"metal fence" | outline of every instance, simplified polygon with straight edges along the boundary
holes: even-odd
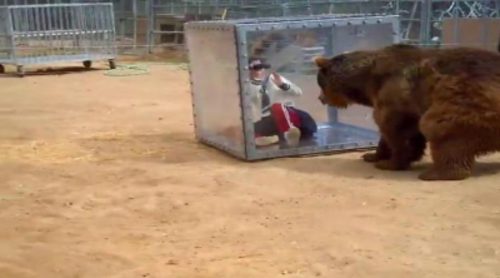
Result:
[[[443,21],[448,18],[500,18],[500,0],[0,0],[0,5],[13,4],[21,5],[28,4],[91,2],[112,2],[115,14],[116,42],[121,52],[152,50],[157,46],[183,46],[184,42],[183,23],[193,20],[210,20],[292,16],[352,13],[378,15],[400,15],[402,41],[419,44],[434,45],[442,43]]]
[[[500,18],[500,0],[358,0],[299,0],[295,1],[279,0],[187,0],[183,1],[175,0],[151,0],[148,21],[148,38],[147,42],[150,51],[156,45],[183,45],[182,23],[195,19],[206,19],[210,20],[250,18],[259,17],[280,17],[287,16],[353,13],[375,15],[400,15],[400,27],[402,41],[410,43],[429,45],[439,45],[442,39],[442,28],[443,20],[447,18]]]
[[[0,30],[0,50],[0,64],[13,64],[18,66],[18,73],[23,75],[23,65],[69,61],[73,62],[82,61],[86,67],[90,67],[90,60],[110,59],[110,67],[114,66],[113,60],[116,55],[113,7],[112,3],[95,3],[91,4],[55,4],[0,6],[0,26],[4,26]]]
[[[385,14],[394,14],[387,9],[387,3],[393,0],[301,0],[297,1],[277,0],[207,0],[203,1],[151,0],[150,3],[148,28],[148,38],[147,42],[150,51],[156,45],[170,46],[181,45],[184,43],[183,34],[183,23],[192,20],[224,20],[250,18],[265,17],[283,17],[305,15],[338,14],[364,14],[368,15]]]
[[[147,27],[147,13],[149,5],[149,0],[0,0],[0,6],[13,5],[28,5],[51,4],[58,4],[99,3],[113,3],[115,26],[116,27],[115,34],[116,42],[119,47],[119,52],[128,52],[133,50],[138,45],[143,45],[144,47]]]
[[[451,18],[496,18],[500,17],[500,0],[477,0],[473,1],[469,0],[397,0],[390,4],[395,8],[395,13],[401,16],[401,37],[403,41],[417,44],[432,45],[439,45],[442,40],[443,20]]]

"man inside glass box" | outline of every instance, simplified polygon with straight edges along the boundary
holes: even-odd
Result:
[[[275,144],[281,142],[290,147],[295,147],[299,145],[301,139],[311,138],[317,130],[317,124],[308,112],[295,108],[293,102],[288,99],[292,96],[298,96],[302,95],[302,89],[274,71],[269,74],[266,70],[272,67],[262,58],[250,58],[249,63],[250,77],[249,92],[251,96],[253,113],[255,136],[255,142],[257,146],[266,146]]]

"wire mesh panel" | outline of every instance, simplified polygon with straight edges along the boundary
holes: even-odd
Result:
[[[89,61],[103,59],[114,59],[116,51],[114,44],[115,36],[113,12],[113,7],[111,3],[97,3],[93,4],[56,4],[5,6],[1,26],[8,26],[7,37],[10,42],[8,49],[11,55],[7,58],[0,59],[0,63],[13,64],[20,66],[25,65],[67,61]]]
[[[372,110],[362,106],[354,106],[344,110],[322,105],[318,98],[320,91],[317,82],[317,68],[312,59],[318,55],[331,56],[347,51],[374,49],[398,42],[398,16],[377,16],[344,15],[340,16],[319,16],[249,19],[222,21],[191,22],[186,24],[193,93],[193,100],[197,135],[201,141],[248,160],[253,160],[374,147],[380,137],[371,115]],[[293,128],[299,129],[293,144],[290,135]]]

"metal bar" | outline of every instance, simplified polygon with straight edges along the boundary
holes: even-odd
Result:
[[[422,0],[421,18],[420,27],[420,39],[424,44],[425,45],[429,44],[430,38],[431,25],[432,9],[432,0]]]
[[[68,30],[66,37],[67,40],[71,40],[71,42],[73,43],[69,44],[71,48],[66,52],[73,55],[75,53],[74,36],[72,31],[73,29],[72,23],[70,18],[71,8],[69,7],[64,7],[64,15],[65,29]]]
[[[8,39],[10,43],[9,60],[11,60],[15,62],[16,52],[15,54],[14,42],[13,26],[13,21],[11,13],[11,9],[8,7],[6,7],[6,21],[7,25],[6,28],[6,32],[8,36]]]
[[[116,44],[114,43],[116,40],[115,24],[115,20],[113,10],[113,6],[109,4],[109,8],[108,8],[110,16],[109,23],[110,37],[109,35],[110,53],[113,57],[114,56],[117,54]]]
[[[94,54],[97,46],[96,43],[97,39],[96,36],[98,35],[94,32],[97,30],[97,18],[98,18],[97,14],[97,10],[94,6],[91,6],[87,7],[87,12],[86,14],[89,24],[91,39],[90,51],[86,54],[90,57],[93,52]]]
[[[65,36],[64,32],[65,31],[61,32],[55,37],[58,39],[58,55],[65,55],[66,53],[65,54],[66,51],[64,46]],[[60,6],[56,8],[57,13],[58,29],[61,30],[66,30],[64,25],[63,22],[63,10],[62,12],[63,7]]]
[[[47,42],[48,38],[49,38],[47,33],[48,31],[47,22],[46,7],[40,7],[41,27],[41,32],[40,37],[43,42],[41,46],[41,50],[43,50],[43,54],[40,54],[40,56],[47,56],[48,54],[48,50],[46,49],[48,46]]]
[[[459,34],[459,24],[458,9],[456,8],[454,9],[453,10],[453,43],[455,44],[459,44],[459,39],[460,41]]]
[[[49,7],[45,10],[47,11],[48,29],[48,39],[50,46],[49,51],[50,55],[55,55],[54,47],[53,42],[53,37],[52,32],[54,28],[53,25],[53,9],[50,7]]]
[[[148,19],[147,38],[147,45],[148,53],[152,53],[153,35],[153,30],[155,29],[154,22],[154,0],[149,0],[150,6],[149,4],[148,14],[147,12]]]
[[[137,0],[132,0],[132,4],[133,20],[133,49],[135,50],[137,47]]]
[[[156,34],[182,34],[185,32],[183,31],[158,31],[154,30],[153,33]]]

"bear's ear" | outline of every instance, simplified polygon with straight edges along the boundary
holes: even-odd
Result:
[[[314,60],[315,64],[321,69],[323,69],[327,68],[330,64],[330,60],[328,58],[321,56],[317,56],[319,57],[315,57]]]
[[[435,61],[432,60],[428,58],[421,61],[420,65],[421,71],[427,74],[438,74],[438,70],[437,72],[436,67]]]
[[[428,58],[421,61],[421,67],[428,68],[430,68],[428,69],[434,68],[434,64],[433,61],[432,61]]]
[[[390,68],[390,65],[388,61],[384,59],[372,59],[367,66],[370,68],[371,74],[376,75],[384,75],[387,70],[387,68]]]

